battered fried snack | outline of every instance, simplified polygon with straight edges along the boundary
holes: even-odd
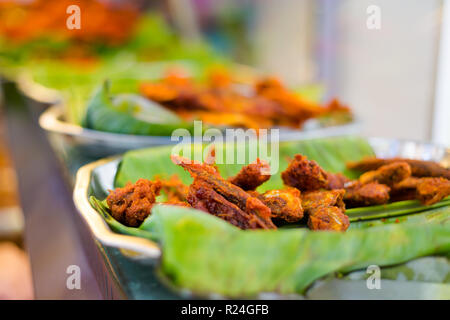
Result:
[[[391,189],[387,185],[381,184],[377,182],[370,182],[366,184],[362,184],[360,181],[355,181],[345,188],[344,200],[347,207],[354,207],[376,205],[384,204],[388,202],[390,197],[389,193]]]
[[[350,179],[349,179],[342,174],[340,173],[333,173],[327,172],[327,180],[328,182],[327,189],[331,190],[338,189],[342,189],[344,188],[346,183],[350,182]]]
[[[396,162],[390,164],[384,165],[376,170],[366,172],[360,176],[359,181],[363,184],[365,184],[373,182],[377,182],[388,186],[392,186],[397,183],[411,176],[411,169],[407,162]]]
[[[207,184],[211,188],[230,202],[249,214],[253,214],[264,220],[268,228],[276,229],[276,227],[271,220],[271,210],[260,200],[252,196],[237,186],[222,178],[214,168],[208,165],[187,159],[176,155],[172,155],[171,158],[173,162],[187,170],[194,179],[202,181]]]
[[[203,181],[196,179],[193,184],[189,187],[189,193],[187,199],[188,202],[192,207],[217,216],[242,229],[270,229],[273,227],[267,224],[265,220],[254,214],[247,213],[234,204],[230,202],[221,195],[212,189],[208,184]]]
[[[328,185],[327,173],[314,161],[308,160],[306,156],[304,156],[297,154],[291,162],[286,170],[282,172],[281,176],[283,181],[285,185],[289,186],[294,187],[302,191],[317,190],[322,188],[326,188]]]
[[[417,186],[420,182],[421,178],[411,176],[393,185],[391,189],[390,196],[390,197],[392,201],[396,201],[411,200],[416,199],[417,193]]]
[[[162,180],[158,179],[160,182],[162,187],[161,190],[167,197],[167,202],[175,203],[180,202],[185,202],[189,191],[189,187],[182,182],[177,175],[173,175],[169,180]]]
[[[443,178],[422,178],[420,182],[418,183],[417,188],[417,197],[422,203],[426,205],[430,205],[438,202],[450,195],[450,180]]]
[[[258,197],[260,199],[271,209],[271,214],[272,218],[281,219],[287,222],[297,222],[303,218],[303,210],[301,201],[300,196],[300,190],[293,188],[287,188],[282,190],[271,190],[266,192]]]
[[[255,190],[259,186],[265,182],[270,179],[270,168],[269,164],[265,161],[258,158],[255,162],[245,166],[240,170],[238,174],[232,177],[228,178],[228,181],[246,191],[251,190]]]
[[[158,196],[162,186],[159,181],[154,182],[144,179],[140,179],[134,184],[129,184],[123,188],[118,188],[110,192],[106,200],[111,211],[111,215],[118,221],[128,226],[135,227],[139,226],[145,219],[150,214],[152,206],[155,204],[156,198]]]
[[[450,180],[450,169],[445,168],[436,162],[419,160],[402,158],[381,159],[379,158],[372,157],[370,158],[366,158],[360,161],[356,162],[350,162],[346,164],[348,168],[364,172],[372,170],[376,170],[381,166],[397,162],[405,162],[409,164],[411,168],[411,172],[412,176],[419,177],[443,177]]]
[[[312,230],[317,230],[340,231],[346,231],[350,225],[348,216],[345,215],[340,208],[336,207],[319,207],[311,212],[307,223],[309,228]]]
[[[345,190],[341,189],[336,190],[323,190],[311,191],[302,193],[301,197],[302,205],[306,213],[309,213],[321,207],[333,207],[331,206],[337,207],[343,211],[341,212],[345,212],[345,207],[344,198]]]

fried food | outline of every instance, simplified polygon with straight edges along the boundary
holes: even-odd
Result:
[[[79,0],[76,3],[82,10],[81,20],[82,28],[69,30],[66,25],[67,15],[67,8],[75,3],[71,0],[50,0],[16,1],[8,0],[0,9],[0,34],[17,43],[22,43],[45,39],[64,41],[71,41],[75,43],[66,51],[70,52],[84,43],[97,44],[116,45],[123,44],[130,36],[136,25],[139,15],[138,9],[131,3],[126,2],[113,4],[103,1]]]
[[[370,158],[366,158],[360,161],[356,162],[350,162],[346,164],[348,168],[364,172],[373,170],[377,170],[381,166],[397,162],[405,162],[409,164],[411,168],[411,172],[412,176],[419,177],[442,177],[450,180],[450,169],[446,168],[435,162],[411,159],[399,158],[383,159],[372,157]]]
[[[340,208],[336,207],[320,207],[310,212],[307,224],[311,230],[317,230],[340,231],[346,231],[350,224],[348,216],[344,214]]]
[[[289,186],[294,187],[302,191],[317,190],[322,188],[326,188],[328,185],[327,173],[314,161],[308,160],[306,156],[304,156],[297,154],[294,159],[290,163],[287,169],[282,172],[281,176],[283,181],[285,185]]]
[[[118,188],[110,192],[106,200],[111,211],[111,215],[118,221],[128,226],[135,227],[139,226],[145,219],[150,214],[152,206],[155,204],[157,195],[158,196],[162,186],[158,181],[154,182],[144,179],[140,179],[134,184],[129,184],[122,188]]]
[[[350,182],[350,179],[349,179],[342,174],[340,173],[333,173],[327,172],[327,180],[328,182],[327,189],[331,190],[338,189],[342,189],[345,187],[346,183]]]
[[[377,182],[391,187],[395,184],[411,176],[411,169],[407,162],[395,162],[380,167],[376,170],[366,172],[361,175],[359,179],[360,183],[365,184],[373,182]]]
[[[265,220],[252,213],[248,213],[241,209],[211,188],[211,186],[197,178],[189,188],[189,193],[187,199],[188,202],[192,207],[214,215],[242,229],[272,229],[272,226],[267,224]]]
[[[242,168],[237,175],[229,178],[228,181],[246,191],[251,190],[255,190],[259,186],[265,182],[270,179],[270,168],[269,164],[265,161],[258,158],[256,161],[250,164],[243,167]]]
[[[426,205],[430,205],[438,202],[450,195],[450,180],[443,178],[422,178],[420,182],[417,187],[417,197],[422,203]]]
[[[145,82],[140,85],[140,93],[150,99],[160,103],[175,112],[182,118],[187,121],[198,119],[210,124],[236,126],[256,129],[261,128],[270,128],[276,126],[285,126],[300,129],[306,120],[324,115],[334,115],[338,113],[351,115],[351,110],[343,106],[336,100],[326,107],[306,100],[296,93],[288,89],[277,78],[263,78],[255,81],[254,87],[248,86],[246,92],[231,84],[234,84],[231,74],[223,69],[214,71],[207,78],[207,83],[197,84],[190,79],[174,82],[163,79],[158,82]]]
[[[335,190],[323,190],[311,191],[302,193],[301,197],[302,205],[306,213],[309,213],[321,207],[330,207],[334,206],[340,209],[345,213],[345,207],[344,198],[345,190],[341,189]]]
[[[260,200],[252,196],[237,186],[222,178],[217,171],[211,166],[184,158],[173,154],[171,158],[175,164],[179,165],[189,172],[194,179],[202,181],[227,200],[249,214],[254,214],[263,220],[266,224],[268,228],[276,229],[276,227],[271,220],[271,210]]]
[[[173,175],[169,180],[162,180],[158,179],[162,185],[161,192],[165,194],[167,198],[167,202],[175,203],[180,202],[185,202],[189,191],[189,187],[182,182],[177,175]]]
[[[360,181],[355,181],[345,188],[344,200],[347,207],[355,207],[377,205],[384,204],[388,202],[390,198],[389,192],[391,190],[389,186],[375,182],[370,182],[366,184],[362,184]]]
[[[287,188],[282,190],[271,190],[266,192],[258,197],[260,199],[271,209],[271,214],[272,218],[280,219],[289,222],[297,222],[303,218],[303,210],[301,201],[300,196],[300,190],[293,188]]]

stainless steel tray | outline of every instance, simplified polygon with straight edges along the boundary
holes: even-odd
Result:
[[[82,127],[65,121],[64,116],[64,106],[61,104],[55,104],[50,107],[41,115],[39,120],[40,126],[52,135],[53,139],[63,140],[67,146],[75,148],[87,156],[95,158],[107,157],[112,155],[124,153],[129,150],[161,145],[175,144],[178,141],[171,141],[171,137],[167,136],[146,136],[123,134],[104,132],[88,129]],[[301,130],[294,130],[280,129],[280,141],[287,141],[325,137],[360,133],[361,129],[361,124],[358,120],[347,124],[338,126],[322,127],[313,124],[309,129]]]
[[[116,156],[115,158],[103,159],[83,166],[77,173],[74,194],[74,202],[79,212],[91,229],[93,235],[97,240],[106,245],[136,251],[132,254],[134,258],[154,258],[158,257],[160,253],[156,244],[148,240],[129,236],[120,235],[111,231],[107,224],[103,219],[92,207],[89,202],[89,196],[94,195],[100,198],[106,197],[107,191],[114,188],[114,180],[121,158]],[[369,142],[378,157],[404,157],[425,160],[431,160],[439,162],[446,166],[450,166],[450,148],[424,143],[409,141],[401,141],[393,139],[375,138],[369,138]]]
[[[103,199],[107,194],[107,190],[114,187],[114,179],[122,157],[115,157],[101,160],[83,166],[78,172],[73,196],[75,204],[82,218],[89,227],[95,240],[106,247],[117,248],[126,259],[132,260],[151,267],[156,265],[161,253],[157,244],[149,240],[126,235],[118,234],[112,231],[100,215],[93,209],[88,200],[91,194]],[[400,282],[388,280],[383,280],[384,285],[382,291],[372,290],[367,290],[364,280],[349,280],[329,279],[317,281],[313,287],[307,292],[306,298],[318,299],[432,299],[450,296],[450,286],[443,284],[436,284],[412,281],[406,281]],[[369,138],[369,142],[379,157],[394,157],[398,156],[426,160],[431,160],[439,162],[446,166],[450,166],[450,148],[426,143],[379,138]],[[264,294],[259,298],[305,298],[301,296],[282,297],[275,294]]]

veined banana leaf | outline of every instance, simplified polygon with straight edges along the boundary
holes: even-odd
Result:
[[[174,130],[181,128],[186,129],[192,133],[193,127],[192,123],[186,123],[181,120],[177,121],[172,120],[175,116],[166,116],[167,122],[148,122],[141,119],[146,118],[145,113],[149,111],[138,105],[131,102],[127,104],[122,103],[118,105],[114,105],[109,92],[108,82],[105,83],[94,95],[88,105],[83,123],[81,124],[85,127],[101,131],[126,134],[160,136],[170,136]],[[153,112],[162,116],[167,114],[167,110],[157,111],[158,107],[153,104]]]
[[[346,161],[355,161],[367,156],[374,155],[373,150],[365,139],[357,137],[349,136],[332,138],[308,140],[292,142],[284,142],[279,144],[279,153],[275,150],[270,151],[279,154],[278,158],[277,172],[264,184],[260,187],[259,191],[282,188],[283,184],[280,174],[287,167],[290,160],[298,153],[305,155],[310,159],[317,161],[325,170],[333,172],[341,172],[350,178],[357,178],[359,173],[346,169]],[[132,151],[125,154],[116,177],[116,186],[123,186],[129,182],[134,182],[141,178],[153,179],[158,176],[162,178],[167,178],[176,173],[186,184],[192,181],[188,173],[171,162],[170,156],[174,146],[165,146],[155,148]],[[256,160],[256,155],[253,156],[248,143],[246,144],[236,144],[232,146],[225,144],[216,146],[217,165],[223,177],[228,177],[237,173],[242,166]],[[246,155],[245,160],[240,163],[227,164],[225,160],[230,148],[233,148],[233,152],[237,161],[236,152],[241,151]],[[191,157],[195,152],[202,153],[208,150],[209,145],[193,145],[191,154],[186,156]],[[270,154],[259,156],[270,163],[272,167],[277,159]]]
[[[313,281],[333,272],[347,272],[367,267],[369,265],[388,266],[405,262],[417,257],[450,252],[450,223],[421,225],[413,224],[393,224],[362,230],[351,230],[345,233],[323,232],[316,232],[303,229],[295,229],[272,231],[243,231],[215,217],[196,210],[170,206],[158,206],[153,209],[151,217],[145,221],[141,228],[155,234],[159,240],[163,251],[161,266],[163,273],[176,286],[188,289],[199,294],[214,293],[229,297],[250,297],[262,292],[276,292],[284,294],[303,293]]]

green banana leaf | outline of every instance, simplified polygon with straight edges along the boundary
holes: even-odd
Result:
[[[359,160],[366,156],[373,156],[374,152],[366,140],[358,137],[350,136],[335,138],[319,139],[279,143],[279,153],[273,150],[278,156],[279,163],[277,173],[272,176],[269,181],[262,185],[258,190],[262,191],[281,188],[283,184],[280,174],[288,165],[291,159],[298,153],[305,155],[310,159],[317,161],[325,170],[332,172],[341,172],[349,178],[357,178],[359,173],[346,169],[346,162]],[[132,151],[125,154],[116,177],[116,186],[121,187],[129,182],[133,183],[140,178],[152,179],[158,176],[162,178],[167,178],[176,173],[184,183],[189,183],[193,180],[181,167],[172,164],[170,157],[174,146],[164,146],[155,148]],[[218,169],[225,178],[237,173],[242,166],[256,160],[255,152],[252,157],[251,147],[247,144],[236,144],[232,146],[225,144],[216,144],[216,160]],[[233,153],[237,161],[236,155],[239,151],[246,155],[245,160],[240,163],[224,164],[228,152]],[[191,157],[195,154],[202,154],[209,149],[211,145],[194,145],[190,154],[184,156]],[[269,162],[273,168],[274,157],[270,155],[259,157]]]
[[[362,279],[365,273],[361,270],[372,264],[382,267],[382,276],[394,280],[410,280],[448,283],[448,269],[445,260],[450,252],[450,208],[448,199],[432,206],[424,206],[414,201],[404,201],[381,206],[347,210],[352,221],[350,228],[346,233],[314,232],[304,228],[281,228],[276,231],[242,231],[216,217],[191,209],[162,205],[154,207],[151,214],[139,228],[129,228],[119,223],[109,215],[106,203],[92,197],[90,202],[102,215],[114,231],[146,238],[159,242],[163,253],[159,273],[173,286],[190,290],[200,295],[219,294],[228,297],[253,297],[262,292],[275,292],[285,294],[303,294],[315,280],[328,276],[345,274],[344,279]],[[296,153],[301,153],[316,161],[326,170],[333,172],[342,172],[350,178],[356,178],[359,174],[346,169],[345,163],[375,154],[366,139],[350,136],[281,143],[279,147],[279,171],[266,183],[260,187],[260,191],[282,187],[280,173]],[[169,146],[128,152],[124,155],[115,178],[115,186],[119,187],[140,178],[169,177],[176,173],[187,184],[192,180],[183,169],[171,163],[170,157],[173,147]],[[228,165],[218,163],[219,170],[226,177],[235,174],[243,164]],[[427,261],[432,261],[433,274],[426,278],[423,263],[414,259],[441,254],[445,257],[427,257]],[[208,145],[195,145],[190,155],[208,150]],[[222,154],[217,149],[231,147],[225,145],[216,147],[216,154]],[[245,163],[255,160],[247,157]],[[269,162],[274,159],[266,157]]]
[[[146,110],[141,106],[132,101],[115,105],[110,95],[108,82],[105,82],[101,88],[95,93],[88,105],[85,118],[82,124],[84,127],[101,131],[126,134],[160,136],[170,136],[174,130],[181,128],[188,130],[189,132],[193,132],[193,124],[184,122],[180,119],[176,119],[176,115],[168,116],[168,111],[154,104],[152,110]],[[161,116],[162,120],[167,120],[167,122],[151,122],[142,120],[142,118],[148,118],[145,113],[154,113],[153,118],[156,115]]]
[[[158,206],[153,209],[151,217],[144,222],[140,229],[155,233],[160,242],[163,252],[161,266],[164,275],[176,286],[189,289],[199,294],[217,293],[229,297],[250,297],[262,292],[275,292],[283,294],[303,293],[317,279],[334,272],[347,272],[363,268],[373,264],[381,266],[388,266],[405,262],[417,257],[448,252],[450,248],[450,230],[448,222],[444,224],[419,225],[415,224],[394,224],[362,230],[351,230],[346,233],[316,232],[303,229],[295,229],[272,231],[242,231],[215,217],[195,210],[166,206]]]

